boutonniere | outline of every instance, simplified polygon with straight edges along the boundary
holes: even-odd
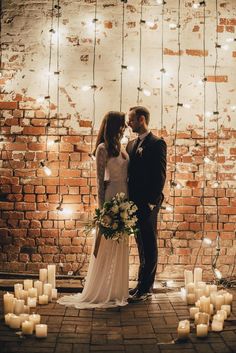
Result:
[[[142,156],[143,151],[143,147],[140,146],[137,150],[137,153],[140,155],[138,156]]]

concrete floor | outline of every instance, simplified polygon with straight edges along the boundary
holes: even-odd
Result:
[[[157,289],[155,294],[148,301],[135,304],[130,304],[121,308],[106,309],[80,310],[72,308],[66,308],[54,302],[44,306],[38,306],[34,311],[41,315],[41,323],[48,323],[48,337],[44,339],[38,339],[33,336],[24,336],[4,324],[2,299],[4,291],[0,293],[1,302],[0,341],[0,353],[7,353],[98,353],[109,352],[116,353],[120,352],[129,353],[173,353],[177,352],[188,353],[236,353],[236,289],[228,290],[235,295],[231,315],[225,322],[225,326],[223,332],[209,332],[208,337],[204,339],[196,338],[195,324],[191,323],[191,331],[188,341],[178,342],[176,330],[179,320],[189,319],[189,308],[182,299],[178,290],[161,290]]]

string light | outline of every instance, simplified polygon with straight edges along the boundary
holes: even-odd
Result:
[[[140,99],[140,92],[143,92],[142,83],[142,27],[141,22],[143,14],[143,2],[141,2],[140,5],[140,20],[139,37],[139,86],[137,88],[138,93],[137,96],[137,105],[139,105]]]
[[[135,67],[131,65],[121,65],[121,68],[124,69],[125,69],[131,72],[135,71]]]
[[[203,240],[203,242],[207,245],[211,245],[212,244],[212,240],[209,238],[204,237]]]
[[[157,4],[160,5],[165,5],[166,3],[166,1],[162,0],[156,0]]]
[[[205,1],[201,1],[197,3],[195,3],[192,5],[193,9],[198,9],[202,6],[206,6],[206,5]]]
[[[93,89],[94,90],[98,87],[95,85],[85,85],[81,87],[81,90],[85,92],[86,92]]]
[[[139,92],[144,92],[142,93],[146,96],[151,96],[151,94],[152,94],[150,90],[139,87],[137,88]]]
[[[50,176],[52,173],[51,169],[45,165],[45,162],[41,161],[40,163],[44,171],[47,176]]]
[[[170,29],[175,29],[180,28],[180,24],[172,23],[170,23],[169,26]]]
[[[178,106],[183,107],[187,109],[190,109],[191,107],[192,106],[188,103],[177,103]]]

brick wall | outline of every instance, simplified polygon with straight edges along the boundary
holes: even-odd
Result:
[[[59,59],[59,102],[57,95],[58,75],[47,76],[51,46],[51,70],[56,72],[58,43],[53,39],[50,47],[51,2],[26,0],[23,5],[10,1],[2,1],[2,30],[1,91],[0,98],[1,128],[0,145],[1,149],[0,210],[1,214],[0,227],[0,271],[35,272],[46,263],[58,263],[58,273],[72,272],[85,276],[92,244],[92,237],[86,237],[82,226],[96,205],[95,165],[88,155],[95,140],[96,130],[105,112],[111,109],[119,109],[121,103],[124,111],[136,103],[139,80],[140,6],[138,1],[129,1],[125,5],[125,28],[124,57],[125,63],[134,65],[134,71],[123,71],[123,87],[120,91],[122,28],[122,3],[115,1],[99,1],[97,16],[97,34],[95,64],[95,116],[93,116],[93,91],[83,91],[81,87],[92,83],[94,29],[85,22],[94,18],[94,1],[61,1]],[[142,25],[142,85],[153,93],[148,98],[140,92],[140,102],[151,110],[151,127],[156,134],[164,136],[168,145],[168,179],[165,189],[165,204],[174,206],[173,212],[163,209],[159,217],[159,255],[158,278],[180,278],[184,268],[191,268],[196,263],[204,268],[206,277],[212,278],[211,263],[215,250],[215,241],[218,227],[220,234],[221,255],[217,264],[225,277],[232,274],[235,257],[235,222],[236,218],[235,187],[236,130],[235,107],[235,44],[229,42],[228,50],[219,49],[216,76],[214,70],[216,33],[222,46],[228,37],[234,38],[236,22],[230,15],[236,6],[233,0],[219,3],[219,21],[216,27],[214,3],[207,4],[206,11],[207,38],[205,52],[203,48],[203,8],[193,10],[189,1],[182,2],[180,12],[181,46],[178,50],[178,29],[169,29],[169,23],[176,22],[178,13],[178,1],[172,0],[164,7],[163,61],[169,75],[163,78],[163,115],[161,121],[161,81],[160,74],[162,49],[161,44],[161,6],[157,6],[155,1],[144,1],[142,18],[156,20],[153,26]],[[203,74],[203,62],[206,58],[206,110],[214,113],[216,105],[216,83],[219,100],[219,135],[217,139],[217,119],[215,115],[205,117],[205,139],[204,134],[204,104],[203,85],[198,83]],[[130,277],[135,278],[138,266],[137,250],[132,239],[130,250]],[[191,110],[179,106],[176,126],[178,78],[176,74],[180,57],[180,99],[191,104]],[[59,215],[56,208],[63,199],[63,205],[73,209],[72,215]],[[176,162],[176,178],[184,187],[179,190],[170,186]],[[203,226],[207,237],[213,240],[212,246],[201,243]],[[41,165],[42,160],[52,169],[52,176],[46,176]],[[50,99],[42,102],[37,99],[48,94],[48,83],[50,83]],[[203,164],[204,155],[214,157],[211,163]],[[218,167],[219,187],[213,187]],[[95,121],[94,137],[90,135],[93,117]],[[57,141],[52,147],[48,142],[53,139]],[[54,25],[57,19],[55,10]]]

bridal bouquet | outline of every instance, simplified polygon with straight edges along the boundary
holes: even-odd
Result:
[[[109,201],[105,202],[102,209],[95,209],[95,215],[92,221],[92,227],[98,227],[100,234],[106,238],[118,241],[126,239],[132,234],[136,234],[138,230],[137,227],[137,218],[135,214],[137,210],[137,206],[131,201],[128,201],[124,193],[118,193]]]

